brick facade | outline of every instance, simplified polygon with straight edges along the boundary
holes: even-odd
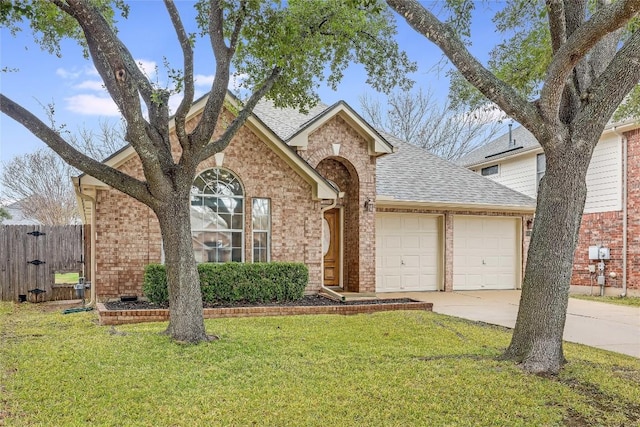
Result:
[[[322,284],[322,211],[320,202],[312,199],[312,186],[306,181],[245,125],[223,152],[222,164],[217,164],[214,156],[199,165],[198,173],[213,167],[222,167],[234,173],[242,184],[245,198],[244,239],[244,262],[250,262],[252,258],[251,198],[268,198],[271,203],[271,261],[303,262],[308,266],[310,277],[307,292],[318,292]],[[364,209],[365,200],[375,200],[375,158],[369,155],[367,143],[355,130],[337,115],[310,135],[308,149],[299,154],[324,176],[338,185],[345,195],[338,205],[344,209],[344,289],[359,292],[375,292],[375,214]],[[106,300],[126,295],[142,296],[143,266],[153,262],[162,262],[161,234],[155,214],[147,207],[114,189],[101,189],[96,193],[96,277],[98,300]],[[144,177],[139,159],[135,155],[118,168],[124,172],[139,178]],[[174,138],[173,143],[175,157],[179,156],[180,149]],[[187,129],[195,125],[197,118],[188,123]],[[336,143],[341,145],[336,156],[334,147]]]
[[[344,256],[343,286],[345,290],[353,292],[375,292],[375,212],[369,212],[364,207],[367,200],[375,201],[376,193],[376,158],[369,154],[367,142],[339,116],[335,116],[310,135],[307,149],[299,153],[311,166],[315,168],[328,179],[336,183],[346,196],[340,202],[344,209]],[[339,148],[333,146],[340,143]]]
[[[595,275],[588,271],[589,264],[596,264],[597,261],[589,260],[588,247],[600,245],[610,248],[611,259],[605,262],[605,290],[607,294],[619,294],[623,278],[623,245],[624,215],[622,210],[608,212],[584,214],[582,220],[578,244],[574,258],[574,269],[571,284],[575,286],[594,286],[593,293],[599,292]],[[640,293],[640,272],[634,267],[640,264],[640,128],[623,134],[627,140],[627,279],[627,288],[632,293]],[[611,272],[616,274],[615,278],[610,277]]]

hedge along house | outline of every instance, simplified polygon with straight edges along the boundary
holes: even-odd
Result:
[[[260,103],[226,149],[201,164],[193,186],[191,223],[194,251],[199,262],[302,262],[309,267],[309,294],[327,290],[368,294],[375,292],[468,289],[512,289],[520,286],[528,238],[526,229],[535,208],[535,200],[375,130],[344,102],[316,106],[306,115],[291,109],[277,109],[268,101]],[[98,301],[125,296],[141,296],[144,265],[164,260],[158,221],[151,209],[88,175],[73,178],[83,219],[92,225],[91,242],[93,258],[89,269]],[[105,164],[142,179],[141,163],[132,147],[126,147],[105,160]],[[192,125],[198,121],[207,97],[195,102],[190,113]],[[178,143],[174,143],[175,156],[179,154]],[[229,95],[228,103],[238,102]]]

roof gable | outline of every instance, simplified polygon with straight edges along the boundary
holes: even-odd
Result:
[[[316,171],[306,162],[257,116],[254,112],[247,120],[244,125],[251,129],[258,137],[312,186],[314,199],[336,199],[338,195],[335,189]],[[104,163],[114,168],[118,168],[137,154],[131,145],[128,145],[105,160]],[[187,116],[187,120],[201,113],[208,98],[207,94],[194,102]],[[82,173],[82,186],[106,186],[100,180]],[[228,93],[225,100],[235,106],[239,105],[237,99]],[[170,131],[174,128],[175,123],[172,117],[169,124]]]
[[[334,117],[339,116],[354,129],[367,143],[367,147],[370,155],[374,156],[378,156],[394,152],[394,148],[384,137],[353,110],[349,105],[342,101],[341,101],[326,109],[302,125],[296,132],[289,136],[287,142],[290,146],[306,148],[308,145],[310,135],[315,131]]]
[[[457,160],[455,163],[464,167],[474,167],[495,162],[507,158],[514,157],[533,152],[542,148],[533,134],[523,126],[518,126],[512,130],[512,144],[510,144],[510,138],[508,132],[487,143]],[[613,134],[619,134],[640,127],[640,122],[636,119],[632,119],[616,123],[609,123],[605,128],[601,137]]]

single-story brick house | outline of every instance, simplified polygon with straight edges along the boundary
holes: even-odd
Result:
[[[202,163],[193,187],[192,208],[193,247],[199,262],[293,261],[307,264],[310,274],[307,291],[312,294],[326,288],[346,292],[371,293],[375,292],[471,289],[512,289],[520,287],[528,242],[528,231],[535,208],[534,199],[432,155],[374,129],[344,102],[314,107],[307,115],[291,109],[277,109],[267,101],[261,103],[225,150]],[[92,225],[90,238],[93,255],[86,273],[92,278],[99,301],[127,295],[141,296],[144,265],[163,260],[161,236],[155,215],[149,208],[92,177],[83,174],[74,179],[83,220]],[[139,160],[133,149],[127,146],[104,161],[111,166],[138,177],[143,177]],[[206,97],[194,103],[190,115],[192,121],[199,120]]]
[[[640,271],[636,266],[640,264],[640,243],[637,238],[640,232],[640,134],[640,122],[636,119],[607,125],[594,151],[587,173],[587,195],[575,257],[571,283],[573,292],[593,292],[598,293],[599,260],[590,255],[589,248],[596,246],[608,248],[610,258],[604,260],[604,272],[603,277],[606,293],[613,295],[623,294],[640,295]],[[531,197],[536,197],[538,184],[545,171],[545,155],[540,145],[533,135],[523,127],[517,127],[511,132],[501,136],[460,159],[458,164],[486,177]]]

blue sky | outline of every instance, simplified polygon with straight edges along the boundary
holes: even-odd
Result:
[[[29,28],[13,37],[4,27],[0,32],[0,67],[17,68],[18,72],[0,73],[0,91],[40,117],[46,118],[42,105],[54,103],[56,111],[56,122],[73,132],[80,127],[94,128],[102,120],[118,122],[118,114],[90,61],[83,58],[80,49],[75,42],[67,41],[63,43],[61,59],[49,54],[35,45]],[[163,57],[167,57],[173,66],[181,64],[179,49],[166,12],[160,1],[132,1],[129,18],[119,23],[120,36],[147,73],[162,84],[166,83],[162,70]],[[440,51],[430,42],[410,28],[402,19],[398,19],[398,43],[418,65],[418,70],[412,77],[423,90],[429,90],[444,101],[448,91],[448,82],[444,71],[435,67],[442,58]],[[17,156],[46,146],[23,127],[4,114],[0,114],[0,162],[6,162]],[[355,65],[348,69],[337,92],[323,85],[320,91],[321,100],[328,104],[343,100],[360,112],[359,96],[366,94],[384,99],[365,83],[366,78],[362,68]],[[503,3],[498,1],[479,6],[472,30],[472,52],[484,62],[491,47],[500,41],[489,19]],[[214,68],[212,56],[208,54],[206,41],[202,40],[197,46],[195,67],[197,95],[203,95],[210,87]],[[194,14],[191,0],[177,2],[188,31]],[[156,64],[160,69],[158,77],[154,72]]]

